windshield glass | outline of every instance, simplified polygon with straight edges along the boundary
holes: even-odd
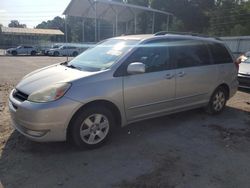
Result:
[[[119,58],[140,41],[136,40],[131,40],[115,39],[111,39],[106,41],[105,41],[94,47],[87,50],[77,57],[70,62],[69,63],[69,64],[82,70],[89,71],[98,71],[107,69],[113,65],[118,59]]]
[[[55,48],[53,49],[58,48],[61,46],[59,45],[53,45],[52,48]]]

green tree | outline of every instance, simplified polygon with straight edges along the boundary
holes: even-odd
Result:
[[[195,32],[204,32],[204,29],[208,26],[209,22],[209,20],[208,16],[204,10],[205,6],[207,11],[207,6],[212,7],[213,5],[213,1],[208,0],[205,4],[204,1],[198,0],[177,0],[179,1],[173,0],[152,0],[151,3],[151,7],[168,12],[173,13],[175,17],[179,20],[181,20],[183,24],[186,31]],[[165,21],[162,16],[158,16],[157,19],[157,27],[160,28],[161,26]]]
[[[44,21],[36,26],[36,28],[45,29],[58,29],[64,32],[65,28],[65,19],[58,16],[56,17],[52,20],[46,21]]]
[[[21,28],[26,28],[27,27],[26,24],[20,24],[18,20],[11,20],[11,21],[8,25],[8,27],[12,27]]]
[[[249,35],[250,33],[250,26],[249,22],[250,10],[250,3],[249,1],[231,0],[221,0],[217,2],[216,7],[215,9],[211,10],[209,14],[210,18],[210,23],[209,34],[214,35],[220,36],[241,35]]]

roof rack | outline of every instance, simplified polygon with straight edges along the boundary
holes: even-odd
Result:
[[[173,32],[165,31],[161,31],[156,33],[155,32],[154,36],[158,36],[170,34],[181,35],[187,35],[201,37],[209,38],[213,38],[217,40],[221,40],[219,41],[223,40],[217,37],[214,37],[210,36],[197,33],[187,32]]]

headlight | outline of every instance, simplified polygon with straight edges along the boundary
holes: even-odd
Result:
[[[54,101],[63,97],[66,92],[67,92],[71,85],[70,83],[57,83],[59,84],[55,84],[43,89],[33,93],[30,96],[29,94],[28,100],[32,102],[35,102],[42,103]]]

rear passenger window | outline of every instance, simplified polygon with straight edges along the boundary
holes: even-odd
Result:
[[[183,68],[199,66],[209,65],[211,64],[209,52],[207,47],[203,42],[194,40],[178,40],[180,41],[171,42],[170,46],[170,52],[173,63],[175,64],[177,68]]]
[[[233,61],[231,56],[228,51],[223,45],[218,43],[213,43],[215,44],[210,43],[209,46],[212,56],[214,65],[215,64],[219,64],[232,63]]]

